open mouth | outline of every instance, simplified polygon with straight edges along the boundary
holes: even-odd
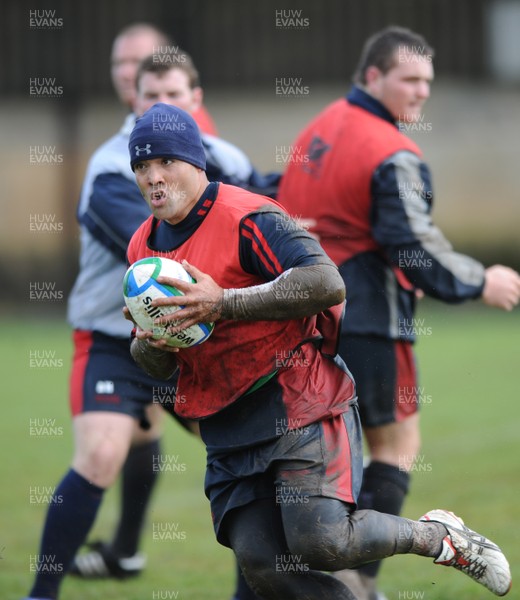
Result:
[[[154,206],[158,206],[162,205],[165,201],[166,199],[166,195],[165,191],[161,189],[162,190],[155,190],[150,193],[150,197],[151,203]]]

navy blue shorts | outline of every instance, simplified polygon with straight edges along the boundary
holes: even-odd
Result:
[[[130,353],[130,339],[119,339],[97,332],[77,330],[73,332],[74,352],[70,384],[70,405],[73,416],[90,411],[105,411],[127,414],[138,420],[143,428],[149,427],[144,408],[153,403],[160,404],[173,414],[176,390],[176,381],[157,380],[150,377],[135,363]]]
[[[254,446],[228,452],[221,450],[208,452],[205,490],[211,504],[212,517],[217,539],[223,545],[230,546],[226,530],[226,516],[230,511],[260,499],[271,498],[278,504],[295,503],[305,503],[308,496],[323,496],[337,499],[356,506],[362,478],[363,465],[361,429],[356,401],[345,414],[290,431],[272,441]]]
[[[375,336],[342,335],[338,352],[348,366],[355,380],[361,420],[363,427],[375,427],[404,420],[418,411],[419,407],[416,367],[412,344],[405,341],[387,339]]]

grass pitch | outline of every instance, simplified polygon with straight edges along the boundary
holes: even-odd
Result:
[[[520,574],[520,551],[517,541],[520,518],[518,454],[518,425],[520,418],[518,373],[520,340],[519,313],[508,314],[471,307],[440,307],[422,304],[417,327],[424,333],[417,346],[420,371],[423,444],[412,480],[412,487],[403,515],[415,519],[431,508],[447,508],[461,515],[469,526],[495,540],[505,550],[512,567],[514,581]],[[0,491],[0,598],[16,600],[27,593],[34,575],[32,559],[38,552],[39,537],[50,494],[69,465],[73,451],[67,396],[71,349],[69,328],[61,322],[28,321],[21,326],[4,320],[0,342],[0,362],[3,368],[3,417],[0,421],[0,438],[3,476]],[[173,597],[182,600],[229,600],[233,589],[234,569],[231,552],[215,543],[207,500],[203,493],[204,451],[201,443],[170,420],[166,422],[163,451],[180,467],[162,473],[143,538],[143,549],[148,555],[149,565],[142,577],[124,582],[86,582],[66,577],[61,596],[65,600],[150,600]],[[454,570],[433,565],[430,559],[402,555],[385,561],[381,577],[381,587],[390,600],[413,599],[436,600],[485,600],[493,595]],[[112,533],[118,510],[118,489],[110,490],[89,539],[106,538]],[[157,535],[157,531],[171,531],[177,535]],[[515,586],[509,597],[516,598]]]

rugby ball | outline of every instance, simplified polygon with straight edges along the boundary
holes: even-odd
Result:
[[[156,318],[179,311],[182,306],[163,306],[155,307],[151,305],[153,299],[184,295],[181,291],[174,287],[158,283],[156,279],[160,276],[172,277],[191,283],[196,282],[186,270],[176,261],[161,257],[149,257],[137,261],[129,267],[124,277],[123,286],[124,301],[134,320],[141,329],[153,331],[155,339],[165,338],[168,345],[181,348],[187,348],[203,343],[211,334],[214,328],[214,323],[199,323],[172,335],[168,331],[169,324],[162,326],[154,324]]]

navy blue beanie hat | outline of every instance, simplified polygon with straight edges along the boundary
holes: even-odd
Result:
[[[206,158],[198,126],[192,117],[180,108],[162,103],[156,103],[138,119],[131,133],[129,142],[130,162],[132,169],[138,161],[159,158],[175,158],[191,164],[204,170],[206,169]]]

